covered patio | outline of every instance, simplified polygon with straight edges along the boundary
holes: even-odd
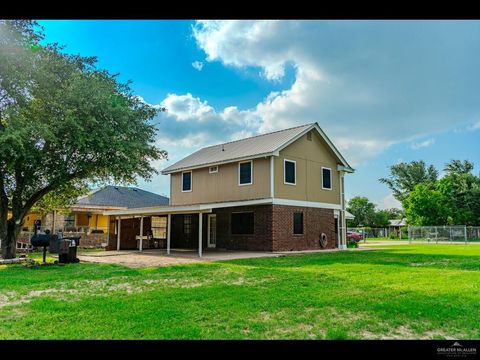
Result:
[[[212,212],[212,208],[205,205],[200,204],[187,206],[167,206],[106,211],[104,215],[110,216],[110,233],[109,250],[137,250],[143,253],[145,242],[153,237],[158,240],[155,245],[160,250],[164,249],[166,255],[170,255],[172,251],[172,240],[176,240],[174,246],[182,251],[189,249],[189,254],[193,253],[192,249],[196,249],[195,256],[203,257],[204,247],[215,248],[216,225],[214,215],[208,216]],[[162,229],[153,227],[155,223],[160,221],[166,226]],[[172,227],[183,231],[177,231],[172,235]],[[182,220],[175,222],[175,217]],[[189,221],[183,221],[185,216]],[[207,244],[203,243],[207,240]]]

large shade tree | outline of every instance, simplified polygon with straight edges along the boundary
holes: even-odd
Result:
[[[458,160],[452,160],[444,166],[445,176],[438,180],[434,181],[428,177],[422,182],[414,186],[413,190],[408,190],[408,195],[403,198],[402,204],[405,210],[406,217],[409,224],[422,226],[435,225],[446,225],[450,224],[459,225],[471,225],[478,226],[480,223],[480,176],[473,174],[474,164],[466,160],[462,161]]]
[[[427,166],[424,161],[413,161],[409,163],[403,162],[390,166],[390,173],[388,177],[379,179],[380,182],[386,184],[391,190],[394,196],[398,201],[403,202],[418,184],[422,183],[426,184],[433,183],[438,179],[438,172],[433,165]]]
[[[155,148],[156,129],[150,121],[160,110],[145,103],[138,97],[134,96],[128,83],[119,83],[117,76],[96,67],[96,58],[65,54],[58,45],[41,45],[42,34],[33,21],[0,21],[0,236],[3,258],[15,257],[15,242],[25,216],[34,205],[46,197],[61,191],[76,194],[72,189],[81,189],[88,182],[103,182],[134,183],[138,176],[148,179],[156,172],[151,162],[166,157],[166,152]]]

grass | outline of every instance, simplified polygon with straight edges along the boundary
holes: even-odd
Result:
[[[313,254],[275,258],[249,259],[158,268],[134,269],[118,266],[85,263],[31,268],[21,265],[0,266],[0,339],[384,339],[428,339],[480,339],[480,245],[398,245],[374,251]]]

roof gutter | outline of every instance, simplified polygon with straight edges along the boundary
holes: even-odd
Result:
[[[337,165],[337,171],[343,171],[349,173],[353,173],[356,171],[353,168],[344,166],[342,165]]]

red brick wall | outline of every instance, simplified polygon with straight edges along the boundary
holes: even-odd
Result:
[[[322,233],[327,234],[327,244],[326,249],[336,248],[336,239],[333,210],[315,208],[278,205],[260,205],[218,209],[213,210],[217,215],[217,248],[244,250],[271,251],[282,251],[322,249],[319,240]],[[231,235],[231,212],[254,211],[254,235]],[[293,212],[303,212],[304,231],[302,235],[293,234]]]
[[[215,209],[214,211],[217,215],[217,248],[233,250],[271,251],[272,251],[272,209],[271,205],[259,205],[257,206],[247,206]],[[254,211],[254,234],[235,235],[231,234],[231,216],[232,212],[246,212],[249,211]]]
[[[319,241],[321,233],[327,234],[327,249],[331,249],[336,247],[336,239],[333,209],[326,209],[277,205],[273,205],[273,224],[272,245],[273,251],[311,250],[316,249],[322,249]],[[295,212],[303,212],[303,216],[304,226],[302,235],[293,234],[293,217]]]

